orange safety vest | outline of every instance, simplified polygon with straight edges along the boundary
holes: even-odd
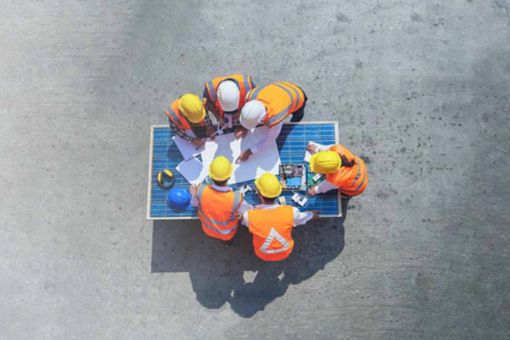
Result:
[[[251,76],[247,75],[239,74],[235,74],[227,76],[217,77],[205,83],[205,88],[207,95],[207,100],[214,104],[218,114],[223,118],[224,114],[223,110],[217,98],[217,93],[218,87],[221,82],[225,80],[229,80],[234,81],[237,85],[240,91],[240,99],[238,109],[239,110],[244,106],[247,92],[253,89],[254,87]]]
[[[264,124],[271,127],[281,122],[291,114],[295,112],[303,106],[305,102],[305,94],[298,86],[290,82],[284,81],[276,82],[265,86],[257,87],[248,93],[247,100],[251,100],[255,99],[261,101],[265,106],[267,114],[263,121]]]
[[[368,183],[368,171],[365,162],[359,157],[353,154],[346,148],[342,145],[338,144],[331,147],[330,150],[336,152],[340,155],[346,157],[349,162],[354,160],[355,164],[351,167],[342,166],[337,172],[331,173],[326,175],[326,179],[331,183],[337,187],[339,187],[342,193],[349,196],[355,196],[361,194],[365,189]]]
[[[180,102],[180,98],[175,100],[171,103],[170,108],[169,110],[165,111],[165,114],[169,119],[178,129],[182,130],[186,130],[191,128],[191,124],[190,123],[184,115],[180,112],[179,108]],[[204,126],[205,124],[205,120],[197,124],[193,124],[196,126]]]
[[[169,118],[169,120],[181,130],[185,130],[190,129],[190,124],[184,115],[179,111],[180,98],[175,100],[171,103],[170,108],[169,110],[165,111],[165,115]]]
[[[237,231],[239,219],[238,211],[243,200],[242,196],[240,192],[228,191],[224,192],[216,190],[209,185],[201,184],[198,190],[197,196],[199,204],[198,209],[198,216],[201,222],[204,233],[211,237],[223,240],[231,240]]]
[[[263,210],[265,209],[256,209],[248,211],[248,224],[249,230],[253,235],[253,243],[255,254],[264,261],[279,261],[288,257],[292,251],[294,244],[291,232],[294,224],[294,209],[290,206],[284,205],[273,209]]]

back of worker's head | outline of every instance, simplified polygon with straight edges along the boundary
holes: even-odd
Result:
[[[182,95],[180,99],[179,108],[180,112],[192,123],[198,124],[204,120],[206,114],[202,99],[198,95],[191,93],[187,93]]]
[[[342,160],[337,152],[331,151],[321,151],[313,154],[310,160],[310,170],[315,173],[326,174],[332,173],[338,171],[342,164]]]
[[[259,196],[263,199],[271,202],[281,194],[282,190],[282,186],[277,177],[273,173],[266,172],[256,179],[255,183]]]
[[[233,166],[231,162],[227,158],[223,156],[217,156],[209,166],[209,176],[217,185],[221,186],[225,186],[231,176],[233,171]]]
[[[230,80],[225,80],[219,84],[217,93],[219,102],[221,107],[223,111],[228,112],[236,111],[239,107],[240,95],[240,91],[238,85],[234,81]]]
[[[266,111],[265,107],[261,101],[257,100],[249,100],[243,107],[241,111],[240,120],[241,125],[245,128],[249,130],[253,130],[257,125],[261,123],[266,115]]]

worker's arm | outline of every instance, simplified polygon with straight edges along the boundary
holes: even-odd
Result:
[[[177,135],[183,139],[189,142],[194,142],[192,141],[196,139],[194,137],[190,136],[184,131],[179,128],[172,123],[170,123],[169,126],[172,131]]]
[[[333,148],[334,144],[330,145],[328,145],[322,146],[318,148],[319,150],[317,151],[327,151],[331,149],[332,146]]]
[[[238,211],[239,216],[242,218],[245,212],[247,212],[249,210],[253,209],[253,206],[243,199],[243,201],[242,201]]]
[[[309,143],[306,148],[311,154],[318,153],[316,152],[331,150],[329,149],[335,145],[333,144],[331,145],[319,146],[315,144]]]
[[[284,123],[280,123],[270,128],[269,128],[268,132],[264,140],[255,145],[251,147],[250,148],[252,154],[256,154],[262,152],[267,149],[268,146],[277,139],[281,131],[283,124]]]
[[[337,187],[328,181],[326,180],[325,180],[322,182],[313,188],[315,188],[315,192],[316,194],[325,193],[329,191],[334,189],[338,189]]]
[[[190,193],[192,194],[191,205],[194,207],[198,207],[199,203],[197,193],[198,193],[198,189],[199,185],[191,185],[189,189]]]
[[[241,223],[242,224],[246,226],[248,226],[248,211],[246,211],[242,214]]]
[[[293,206],[294,222],[294,226],[304,225],[314,217],[314,213],[311,211],[300,212],[298,208],[294,207]]]

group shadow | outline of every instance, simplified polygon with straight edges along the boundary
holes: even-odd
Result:
[[[189,272],[191,283],[197,299],[204,307],[218,309],[228,302],[232,310],[242,317],[248,318],[260,311],[277,298],[284,295],[290,284],[297,284],[313,276],[343,251],[344,245],[344,222],[346,217],[348,199],[342,198],[342,218],[325,218],[294,229],[293,234],[295,245],[293,252],[288,259],[278,262],[263,262],[254,255],[251,236],[245,227],[240,226],[231,246],[205,236],[202,231],[198,220],[176,221],[154,221],[151,272]]]

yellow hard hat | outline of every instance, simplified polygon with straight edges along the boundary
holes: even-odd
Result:
[[[255,184],[258,191],[263,197],[270,198],[275,198],[279,196],[282,192],[282,188],[281,184],[276,176],[271,173],[267,172],[256,179]]]
[[[199,123],[203,121],[206,113],[203,102],[197,94],[187,93],[180,98],[179,109],[190,122],[195,124]]]
[[[226,157],[222,156],[217,156],[209,166],[209,177],[216,181],[224,181],[230,178],[232,174],[233,168],[232,164]]]
[[[310,160],[310,170],[313,172],[323,174],[328,174],[336,171],[340,168],[342,163],[339,154],[333,151],[320,151],[320,152],[313,154]]]

